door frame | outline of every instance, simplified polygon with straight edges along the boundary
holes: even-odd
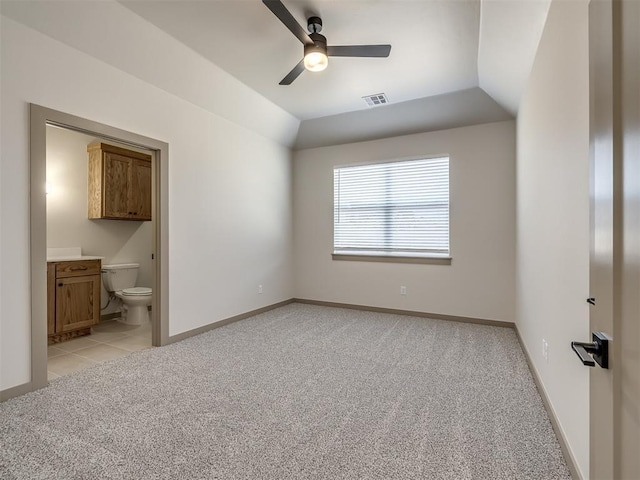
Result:
[[[152,332],[152,346],[162,346],[169,343],[168,299],[169,295],[168,266],[168,164],[169,145],[165,142],[35,104],[30,104],[30,260],[31,294],[31,379],[22,392],[31,391],[47,386],[47,294],[46,223],[46,126],[51,125],[148,150],[153,153],[152,170],[152,229],[154,260],[152,264],[153,284],[152,309],[153,313]]]

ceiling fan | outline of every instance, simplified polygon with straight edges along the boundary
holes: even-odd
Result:
[[[328,66],[328,56],[345,57],[389,57],[391,45],[362,45],[328,46],[326,37],[320,34],[322,27],[322,20],[316,16],[309,17],[307,23],[308,35],[304,30],[302,26],[298,23],[280,0],[261,0],[271,11],[304,45],[304,57],[278,84],[283,85],[289,85],[306,69],[313,72],[322,71]]]

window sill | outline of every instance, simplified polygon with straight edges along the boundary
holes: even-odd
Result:
[[[413,256],[391,255],[357,254],[332,253],[332,260],[336,261],[350,261],[373,262],[398,263],[426,264],[441,265],[451,265],[452,261],[452,257],[448,256]]]

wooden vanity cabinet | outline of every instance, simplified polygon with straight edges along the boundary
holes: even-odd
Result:
[[[90,327],[99,323],[101,300],[101,260],[86,260],[51,262],[47,263],[48,330],[49,344],[55,343],[91,333]]]
[[[88,218],[93,219],[113,219],[147,221],[151,220],[151,187],[152,183],[151,166],[151,155],[141,153],[103,143],[88,145],[87,150],[89,155],[88,180]]]

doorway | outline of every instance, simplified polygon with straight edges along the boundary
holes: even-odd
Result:
[[[151,224],[151,170],[154,152],[57,126],[47,125],[47,179],[46,188],[47,212],[48,330],[48,381],[79,371],[102,362],[126,356],[133,352],[151,347],[151,328],[153,311],[149,311],[153,280],[152,263],[153,246]],[[135,206],[136,214],[118,218],[103,218],[103,207],[111,207],[114,200]],[[117,288],[144,290],[150,294],[127,296],[127,303],[112,290],[114,273],[116,279],[126,275],[128,283]],[[142,315],[128,315],[131,298],[136,304],[133,309]],[[98,190],[100,196],[93,195],[97,182],[110,192]],[[110,156],[112,150],[132,157]]]
[[[154,139],[33,104],[30,107],[31,136],[30,140],[31,202],[31,381],[31,391],[48,385],[47,362],[48,351],[47,302],[47,131],[54,127],[107,142],[152,154],[151,171],[151,213],[150,230],[152,259],[149,263],[150,279],[153,293],[151,302],[152,320],[150,327],[150,343],[154,346],[161,346],[169,343],[168,321],[168,281],[167,268],[168,260],[168,144]]]

